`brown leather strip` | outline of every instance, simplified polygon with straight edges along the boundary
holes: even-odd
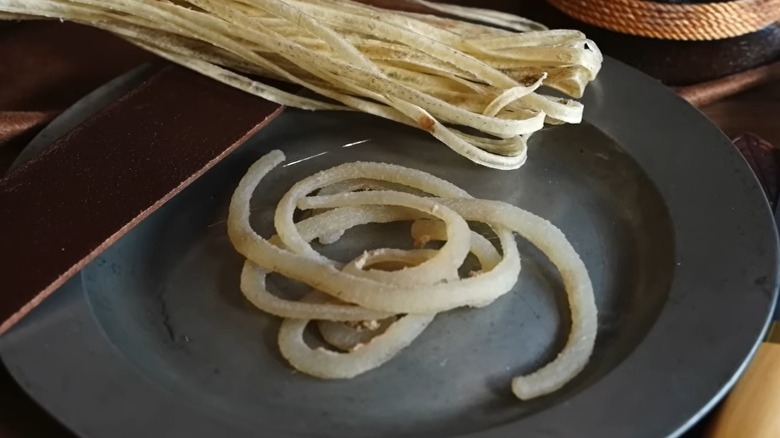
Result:
[[[701,107],[749,89],[774,80],[780,79],[780,61],[772,64],[762,66],[714,80],[691,85],[689,86],[676,88],[677,93],[693,105]]]
[[[178,67],[166,66],[134,90],[69,133],[32,161],[0,180],[0,239],[3,251],[0,261],[1,284],[0,289],[0,335],[8,329],[97,255],[275,117],[281,110],[280,106],[220,84]]]
[[[154,56],[108,33],[91,27],[55,21],[30,21],[26,22],[1,22],[4,26],[0,28],[0,111],[62,111],[98,86],[139,65],[154,60]]]
[[[56,117],[57,111],[8,111],[4,112],[0,111],[0,148],[7,142],[23,133],[27,131],[41,128],[47,124]]]

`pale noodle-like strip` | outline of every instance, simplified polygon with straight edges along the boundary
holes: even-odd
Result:
[[[254,189],[265,175],[285,158],[281,151],[273,151],[256,162],[242,179],[232,198],[228,220],[228,234],[237,251],[260,266],[307,284],[338,299],[365,307],[391,313],[433,313],[486,302],[507,293],[515,283],[520,270],[519,255],[513,236],[505,230],[497,230],[501,250],[504,258],[494,269],[476,276],[444,285],[439,284],[420,287],[396,286],[344,273],[330,263],[310,258],[276,246],[256,234],[249,223],[250,212],[248,203]],[[409,177],[421,172],[398,168],[403,180],[437,196],[459,196],[463,191],[442,180],[429,175],[429,180],[417,182]],[[392,206],[392,201],[380,200],[376,202]],[[375,175],[358,175],[353,177],[375,177]],[[472,219],[480,222],[479,216]],[[297,235],[297,229],[290,232]]]
[[[408,1],[451,15],[504,27],[500,29],[448,18],[388,10],[343,0],[179,0],[175,2],[135,0],[0,0],[0,19],[27,19],[41,17],[73,21],[110,31],[158,55],[221,82],[275,102],[304,109],[354,109],[425,130],[454,151],[479,164],[499,169],[515,169],[526,161],[526,138],[546,123],[579,123],[583,109],[579,102],[558,100],[537,94],[537,85],[527,79],[544,77],[540,83],[578,98],[601,67],[602,55],[591,41],[577,31],[542,30],[542,26],[512,14],[415,0]],[[319,97],[302,97],[245,76],[246,74],[267,76],[296,84],[318,93]],[[481,136],[464,133],[461,126],[477,130]],[[503,141],[508,139],[513,146],[506,148]],[[520,34],[506,29],[528,31]]]
[[[519,208],[502,202],[470,199],[439,199],[440,203],[451,208],[468,219],[480,217],[483,222],[506,228],[518,233],[540,249],[556,266],[560,271],[568,296],[572,319],[572,327],[566,344],[555,360],[529,375],[514,378],[512,389],[520,399],[531,398],[554,391],[562,386],[584,367],[593,350],[597,329],[597,313],[593,291],[589,276],[583,262],[561,231],[547,221]],[[365,202],[371,202],[370,197],[381,198],[381,191],[372,193],[351,193],[334,195],[307,197],[298,204],[302,208],[332,208],[361,205]]]
[[[597,314],[591,282],[584,264],[561,231],[547,221],[517,207],[497,201],[476,200],[457,187],[431,175],[403,167],[377,163],[350,163],[319,172],[295,184],[278,205],[275,217],[279,245],[290,245],[293,251],[276,246],[256,235],[249,224],[249,203],[254,188],[267,173],[284,159],[280,151],[272,151],[252,166],[240,183],[231,201],[228,230],[233,245],[253,263],[307,284],[332,298],[319,298],[319,305],[340,306],[351,312],[366,312],[369,320],[385,319],[393,314],[406,314],[362,346],[347,353],[310,348],[302,339],[308,319],[285,319],[279,339],[283,355],[299,370],[324,378],[342,378],[351,377],[379,366],[406,347],[428,324],[435,313],[461,306],[483,306],[510,290],[516,280],[520,265],[516,244],[507,230],[516,232],[538,247],[560,271],[570,304],[572,326],[567,343],[555,359],[540,369],[514,379],[511,387],[517,398],[528,399],[553,392],[575,377],[587,363],[593,349],[597,330]],[[413,253],[396,250],[378,250],[357,258],[342,271],[330,261],[308,253],[311,248],[307,242],[321,235],[348,228],[350,223],[360,223],[360,219],[326,220],[365,209],[381,219],[395,214],[399,218],[413,217],[410,207],[426,218],[415,223],[412,230],[414,238],[446,241],[463,232],[454,222],[430,221],[431,216],[449,216],[449,210],[468,220],[486,223],[497,232],[503,256],[499,258],[491,244],[483,236],[470,238],[470,251],[478,255],[483,266],[472,278],[452,279],[452,269],[441,268],[415,285],[392,281],[393,274],[402,277],[405,270],[384,272],[381,279],[368,277],[375,271],[360,268],[374,257],[413,257]],[[340,187],[350,187],[342,182],[368,178],[394,184],[412,187],[439,197],[429,198],[403,192],[387,191],[337,193]],[[296,224],[292,220],[292,211],[296,209],[331,209]],[[334,186],[335,194],[306,196],[320,188]],[[343,321],[355,321],[332,313],[324,312],[323,316]],[[418,267],[437,257],[438,253],[418,260]],[[331,326],[332,334],[347,333],[345,327]],[[348,309],[349,303],[356,304],[361,308]],[[318,314],[306,314],[317,320]]]

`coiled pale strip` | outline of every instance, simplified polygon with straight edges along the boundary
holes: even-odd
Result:
[[[380,248],[367,251],[354,259],[344,267],[343,271],[352,274],[362,276],[369,272],[366,268],[383,263],[392,262],[400,263],[406,267],[412,267],[423,263],[436,255],[437,250],[429,249],[412,249],[408,250],[392,248]],[[458,280],[459,276],[457,268],[449,271],[442,271],[437,279],[431,279],[431,281],[421,281],[417,284],[431,284],[443,281],[454,281]]]
[[[576,376],[586,365],[593,351],[598,327],[598,316],[592,284],[586,268],[580,257],[561,231],[548,221],[511,205],[502,202],[478,200],[474,202],[455,199],[441,200],[457,211],[462,212],[461,208],[482,208],[493,212],[483,220],[494,226],[501,226],[516,232],[538,248],[553,262],[560,272],[567,294],[570,309],[572,325],[565,346],[554,360],[534,372],[514,378],[512,382],[512,390],[518,398],[526,400],[554,392]]]
[[[421,334],[434,318],[434,315],[407,314],[391,324],[383,333],[376,336],[367,344],[362,347],[346,353],[337,352],[321,348],[313,349],[307,345],[303,338],[304,330],[311,320],[293,319],[284,319],[280,327],[278,338],[281,354],[291,365],[300,371],[310,375],[325,379],[342,379],[351,378],[382,365],[395,356]]]
[[[559,270],[567,293],[572,322],[571,330],[565,346],[555,359],[541,368],[527,375],[516,377],[512,383],[512,390],[519,399],[530,399],[557,390],[579,373],[584,367],[593,351],[597,330],[597,311],[591,281],[584,264],[563,233],[548,221],[512,205],[496,201],[451,198],[438,201],[467,218],[480,215],[484,222],[514,231],[539,248]],[[371,193],[348,193],[336,195],[306,197],[299,202],[299,208],[333,208],[361,204],[367,201],[367,196],[380,197],[379,191]]]
[[[455,185],[420,171],[390,164],[356,162],[339,165],[323,171],[318,172],[296,183],[283,195],[278,204],[274,216],[274,225],[286,247],[294,252],[311,257],[317,260],[328,262],[326,258],[313,249],[298,232],[294,223],[293,216],[298,200],[318,190],[323,189],[327,192],[327,188],[343,182],[364,179],[397,184],[404,186],[412,186],[424,192],[434,194],[448,192],[446,196],[471,197],[468,193]]]
[[[501,257],[491,242],[486,238],[475,231],[471,231],[471,248],[470,252],[476,257],[480,264],[480,271],[488,271],[492,269],[501,261]],[[440,221],[421,219],[413,222],[411,230],[412,236],[416,243],[423,244],[428,241],[441,241],[446,240],[446,226]],[[472,304],[472,307],[481,308],[490,304],[495,300],[487,300],[483,302]]]
[[[447,225],[440,221],[420,218],[431,216],[415,210],[401,207],[373,206],[363,206],[361,207],[344,207],[325,211],[319,214],[296,223],[300,235],[307,242],[337,233],[340,237],[345,230],[361,224],[374,223],[384,223],[410,220],[414,220],[411,229],[411,235],[415,242],[422,243],[429,241],[447,241]],[[483,271],[492,270],[501,260],[501,256],[489,240],[477,232],[470,231],[470,246],[469,251],[477,258]],[[351,184],[334,184],[321,189],[319,196],[356,191],[367,187],[376,190],[387,190],[388,186],[380,182],[367,179],[357,179],[344,181]],[[284,245],[278,236],[274,236],[271,241],[278,239],[280,245]],[[285,316],[269,310],[269,313]]]
[[[337,321],[357,321],[381,319],[391,317],[392,313],[381,312],[348,304],[336,304],[328,302],[293,301],[281,298],[269,292],[266,287],[266,277],[271,272],[246,259],[242,271],[240,289],[247,300],[260,310],[273,315],[285,318],[308,319],[317,319]]]
[[[390,205],[415,209],[443,220],[447,225],[447,241],[434,257],[416,266],[393,272],[373,271],[367,272],[364,276],[393,285],[413,285],[430,282],[429,280],[440,275],[440,272],[458,268],[463,262],[469,251],[469,241],[470,229],[463,218],[447,208],[443,208],[429,199],[400,192],[392,192],[394,195]],[[296,185],[280,201],[275,218],[275,225],[279,236],[287,249],[321,262],[336,265],[336,263],[315,251],[311,246],[300,234],[292,219],[297,190],[301,190],[301,186]],[[379,202],[372,205],[381,205]]]
[[[431,216],[414,209],[390,206],[366,206],[362,207],[317,211],[316,215],[321,217],[315,220],[313,216],[296,223],[300,235],[307,243],[315,239],[322,241],[323,237],[336,235],[340,237],[348,229],[358,225],[373,223],[386,223],[400,221],[406,221],[429,217]],[[277,246],[285,246],[277,234],[269,240]],[[333,243],[339,238],[335,238],[329,243]],[[334,261],[335,266],[340,264]]]
[[[363,321],[375,323],[377,328],[358,328],[344,323],[317,319],[317,326],[324,340],[329,344],[343,351],[351,351],[368,343],[376,336],[384,331],[394,322],[391,317],[378,320]],[[355,269],[362,269],[359,265],[372,266],[382,263],[397,262],[404,266],[414,266],[434,256],[437,250],[427,249],[404,250],[383,248],[366,252],[346,266],[344,271],[360,274]],[[446,227],[440,222],[431,221],[431,225],[422,227],[431,230],[435,233],[441,229],[441,236],[446,236]],[[454,271],[445,277],[449,281],[454,281],[458,279],[458,272]],[[493,247],[493,251],[499,260],[500,258]],[[472,252],[476,253],[479,249],[472,248]],[[472,236],[472,243],[476,240]]]
[[[398,319],[392,317],[373,321],[377,328],[354,327],[351,325],[340,322],[321,320],[316,321],[317,328],[325,342],[336,349],[344,351],[350,351],[358,347],[358,344],[366,344],[379,334],[384,332],[388,326]]]
[[[366,178],[414,187],[429,193],[442,193],[441,186],[446,187],[446,191],[460,197],[469,196],[468,193],[453,185],[424,172],[393,165],[374,163],[349,163],[320,172],[298,182],[281,198],[275,213],[275,226],[280,237],[286,247],[293,251],[329,263],[333,262],[314,250],[296,228],[293,217],[298,199],[318,189],[331,187],[344,181],[352,181],[362,178]],[[377,272],[371,277],[392,284],[414,284],[423,279],[426,271],[420,268],[427,266],[434,266],[430,272],[439,272],[441,264],[434,264],[430,261],[417,267],[391,273]],[[440,251],[444,251],[453,235],[466,239],[471,232],[463,221],[464,228],[447,227],[447,242]],[[461,258],[459,252],[457,257],[450,257],[446,259],[452,262],[448,265],[444,265],[444,269],[460,266],[465,258],[465,252]],[[440,211],[426,200],[424,205],[430,205],[429,215],[443,217],[445,212]],[[399,201],[405,197],[403,193],[394,193],[396,205],[400,205]],[[418,208],[421,204],[413,203],[402,206]],[[407,199],[425,199],[410,195]]]
[[[495,229],[504,258],[495,268],[487,272],[455,282],[419,287],[394,286],[344,273],[333,266],[275,246],[255,233],[249,222],[250,213],[249,204],[254,189],[268,172],[285,159],[282,151],[272,151],[253,164],[239,184],[231,199],[228,220],[228,235],[237,251],[258,265],[295,280],[300,281],[338,299],[368,308],[391,313],[435,313],[463,306],[477,305],[496,298],[511,290],[520,272],[520,259],[513,235],[504,229]],[[429,174],[428,181],[407,180],[407,184],[414,185],[437,196],[456,196],[464,191]],[[483,219],[478,215],[463,219],[478,221]],[[354,175],[353,177],[375,177],[375,175]],[[395,175],[394,180],[398,180],[402,175]],[[404,167],[399,172],[404,175]]]
[[[426,195],[426,193],[406,186],[364,178],[347,180],[324,187],[317,192],[321,195],[332,194],[365,190],[393,190],[422,195]],[[335,231],[331,233],[322,234],[318,237],[318,241],[324,245],[332,244],[338,241],[343,235],[345,231]],[[320,214],[315,209],[314,214]]]
[[[394,357],[414,340],[429,324],[436,315],[425,315],[409,314],[401,317],[394,321],[380,334],[373,337],[365,344],[355,345],[346,353],[335,352],[323,348],[311,349],[303,339],[303,333],[310,320],[286,319],[282,322],[279,333],[279,346],[282,354],[297,370],[323,378],[350,378],[376,368]],[[414,250],[378,249],[362,254],[344,267],[343,272],[360,276],[366,273],[361,267],[391,261],[397,261],[411,266],[423,263],[436,255],[435,250]],[[341,324],[331,328],[331,335],[338,336],[344,334],[345,326]],[[443,272],[442,279],[457,280],[458,275],[456,270],[451,272]]]
[[[494,269],[476,277],[446,284],[452,299],[461,293],[460,287],[476,279],[483,279],[496,272],[505,261],[512,258],[512,249],[516,250],[514,243],[504,241],[505,228],[519,233],[541,249],[560,270],[568,294],[572,318],[572,330],[566,345],[556,359],[531,374],[514,378],[512,387],[518,398],[525,399],[549,393],[563,386],[583,368],[592,352],[597,326],[597,316],[591,283],[584,265],[561,231],[545,220],[513,206],[499,202],[461,198],[438,200],[468,219],[486,222],[498,228],[498,233],[505,259]],[[340,299],[346,296],[355,300],[347,300],[372,308],[375,303],[384,306],[395,304],[384,300],[372,301],[371,293],[362,296],[340,288],[343,278],[338,274],[347,275],[329,265],[307,264],[307,260],[269,244],[250,230],[248,204],[254,187],[266,173],[283,159],[281,152],[275,151],[257,161],[242,180],[231,201],[228,231],[232,241],[238,251],[250,258],[257,257],[276,264],[275,270],[296,280],[308,275],[327,276],[325,282],[313,286]],[[374,192],[305,197],[298,202],[300,208],[335,208],[343,206],[370,204],[374,202],[365,195],[391,198],[398,193],[380,193]],[[425,301],[432,294],[440,294],[439,285],[420,287],[418,299]],[[382,290],[382,284],[352,275],[351,286],[378,284],[376,290]],[[390,294],[406,294],[406,290],[399,288],[388,288],[383,291]],[[410,296],[406,300],[407,307],[417,307],[418,302]],[[402,313],[408,310],[399,310],[395,313]]]
[[[352,305],[325,303],[313,303],[302,301],[293,301],[281,298],[269,292],[266,287],[266,277],[270,271],[261,267],[247,259],[244,264],[241,275],[240,289],[248,301],[263,311],[280,317],[289,318],[348,321],[375,320],[389,317],[393,314],[363,308]],[[425,215],[414,210],[382,206],[369,206],[365,207],[349,207],[333,209],[303,220],[296,224],[303,239],[307,242],[322,236],[344,231],[358,225],[370,223],[384,223],[417,219]],[[277,235],[270,242],[277,240],[282,244]]]
[[[447,225],[448,240],[435,256],[419,265],[393,272],[375,271],[368,271],[363,276],[391,285],[400,285],[413,286],[422,283],[431,283],[440,278],[441,272],[456,269],[461,266],[469,250],[470,237],[470,231],[465,221],[458,215],[448,209],[439,207],[434,203],[425,198],[394,192],[400,195],[394,197],[392,205],[426,211],[432,216],[443,219]],[[278,232],[284,242],[284,236],[290,235],[292,230],[279,227]],[[320,255],[312,250],[320,261],[331,263],[332,261]],[[299,254],[315,258],[310,254],[299,252]],[[301,248],[295,249],[287,247],[297,253]],[[310,245],[306,244],[305,248],[311,249]]]
[[[422,190],[404,185],[392,183],[385,181],[376,180],[369,178],[358,178],[356,179],[344,180],[324,187],[316,193],[320,195],[328,195],[348,192],[385,190],[400,191],[424,196],[429,194]]]
[[[501,261],[501,256],[489,240],[477,232],[471,231],[471,241],[470,252],[478,259],[482,271],[487,271],[494,268]],[[422,243],[426,241],[442,241],[447,239],[446,231],[446,227],[442,222],[433,220],[423,219],[413,221],[411,230],[412,238],[417,242]]]

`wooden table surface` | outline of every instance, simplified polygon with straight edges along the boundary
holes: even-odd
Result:
[[[780,79],[704,107],[702,111],[728,135],[732,138],[745,132],[751,132],[765,139],[776,147],[780,147]]]

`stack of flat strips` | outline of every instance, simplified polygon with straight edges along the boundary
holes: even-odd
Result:
[[[499,169],[516,169],[527,161],[527,138],[547,124],[580,123],[584,106],[578,101],[549,94],[540,89],[547,86],[575,99],[581,97],[586,85],[595,78],[604,60],[597,46],[578,30],[546,30],[542,25],[508,13],[414,0],[402,1],[398,4],[422,5],[450,15],[484,23],[480,24],[437,16],[378,8],[347,0],[261,0],[252,2],[199,0],[149,2],[138,0],[36,0],[30,1],[0,0],[0,12],[11,18],[46,17],[97,26],[172,61],[234,87],[281,104],[308,110],[357,110],[425,130],[454,151],[477,164]],[[260,76],[290,82],[314,92],[315,96],[299,96],[251,77]]]

